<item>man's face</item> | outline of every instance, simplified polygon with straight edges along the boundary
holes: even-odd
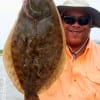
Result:
[[[75,46],[82,45],[87,38],[89,38],[90,34],[90,24],[91,20],[87,14],[82,11],[78,10],[71,10],[69,11],[64,11],[62,18],[63,22],[64,30],[65,30],[66,40],[67,44],[71,46]],[[78,21],[79,22],[76,21],[75,23],[74,19],[77,19]]]

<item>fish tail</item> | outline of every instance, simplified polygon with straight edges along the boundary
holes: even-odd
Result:
[[[38,95],[34,94],[32,95],[26,95],[24,96],[24,100],[40,100]]]

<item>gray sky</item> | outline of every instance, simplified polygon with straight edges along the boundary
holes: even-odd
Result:
[[[4,44],[8,36],[9,32],[10,32],[17,17],[19,11],[21,7],[22,1],[23,0],[1,0],[0,3],[0,49],[3,49]],[[100,32],[100,29],[95,28],[91,30],[93,30],[91,33],[91,38],[94,40],[100,40],[99,38],[100,34],[99,36]],[[91,5],[100,11],[100,0],[87,0],[89,3]],[[54,1],[56,5],[63,4],[61,3],[65,0],[54,0]]]

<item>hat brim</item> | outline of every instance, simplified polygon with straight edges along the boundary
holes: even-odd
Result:
[[[58,10],[60,13],[60,14],[65,10],[78,9],[83,10],[87,13],[92,17],[92,27],[99,27],[100,29],[100,12],[97,10],[91,7],[78,7],[64,6],[57,6]]]

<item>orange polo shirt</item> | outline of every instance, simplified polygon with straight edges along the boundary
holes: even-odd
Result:
[[[66,53],[67,59],[67,63],[64,69],[62,74],[60,76],[48,90],[40,94],[39,93],[40,100],[100,100],[100,47],[92,41],[89,41],[89,42],[84,53],[76,59],[73,59],[72,55],[70,53],[68,48],[67,47]]]

